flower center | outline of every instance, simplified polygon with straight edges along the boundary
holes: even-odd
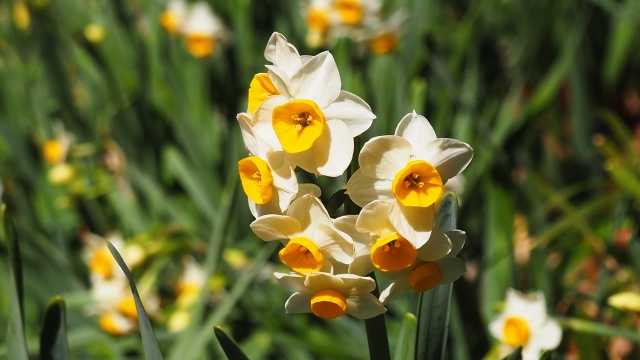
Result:
[[[435,203],[439,198],[443,191],[443,182],[436,168],[428,162],[421,160],[415,160],[409,162],[402,170],[397,173],[392,183],[392,190],[397,200],[404,206],[423,207],[427,207]]]
[[[398,44],[398,40],[396,35],[392,33],[384,33],[374,38],[371,44],[371,49],[374,54],[381,55],[386,54],[392,52],[396,48]]]
[[[279,252],[279,256],[282,262],[296,272],[304,274],[311,273],[320,270],[324,264],[324,257],[319,251],[317,245],[307,238],[303,237],[299,237],[290,240],[284,248]]]
[[[269,77],[267,73],[259,73],[254,76],[250,84],[248,95],[248,109],[250,113],[254,113],[257,108],[266,100],[269,96],[276,95],[280,94]]]
[[[90,258],[89,263],[89,268],[91,273],[100,275],[104,278],[110,278],[113,273],[113,258],[109,251],[106,247],[102,247],[94,251]]]
[[[395,234],[379,240],[371,247],[371,259],[374,266],[382,271],[396,271],[404,269],[412,265],[416,259],[417,255],[417,251],[410,242],[403,238],[399,234],[395,233]]]
[[[323,132],[325,124],[325,120],[324,115],[315,102],[311,100],[294,100],[274,108],[272,115],[272,121],[274,130],[284,150],[289,153],[298,153],[310,149],[315,141]]]
[[[337,0],[334,4],[335,9],[337,12],[341,20],[344,24],[353,26],[358,24],[361,22],[363,15],[363,10],[362,5],[359,0]]]
[[[45,161],[49,164],[53,165],[62,162],[64,159],[65,152],[63,144],[57,140],[49,140],[44,143],[43,150]]]
[[[308,28],[321,33],[325,32],[328,28],[330,22],[328,13],[325,10],[316,8],[310,8],[307,12],[306,16],[306,20]]]
[[[441,282],[443,276],[441,268],[434,262],[427,262],[418,266],[410,272],[409,280],[411,288],[416,292],[420,293],[431,289]]]
[[[333,319],[343,315],[346,311],[347,305],[345,296],[341,293],[332,289],[325,289],[314,294],[311,299],[311,309],[314,314],[319,317],[329,319]]]
[[[521,346],[525,346],[529,340],[530,334],[530,330],[529,326],[525,320],[519,317],[515,316],[511,316],[506,319],[503,328],[504,342],[513,347]]]
[[[189,34],[185,36],[186,44],[188,50],[193,56],[198,57],[203,57],[209,55],[213,52],[215,46],[215,42],[213,37],[209,35],[199,34]]]
[[[238,168],[241,182],[244,190],[249,199],[253,201],[257,204],[264,204],[271,200],[273,193],[273,178],[268,164],[263,160],[256,156],[251,156],[238,161]]]

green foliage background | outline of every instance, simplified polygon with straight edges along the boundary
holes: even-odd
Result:
[[[171,334],[158,321],[155,331],[166,359],[203,359],[223,356],[214,338],[213,325],[222,325],[253,359],[367,358],[364,324],[349,317],[327,322],[305,315],[285,316],[283,307],[288,294],[273,281],[270,272],[280,268],[274,248],[265,246],[248,228],[252,218],[238,182],[236,164],[245,153],[235,114],[246,109],[247,89],[253,74],[264,71],[263,50],[272,31],[279,31],[305,55],[320,51],[304,48],[305,26],[297,2],[285,0],[221,0],[209,1],[232,35],[211,58],[195,59],[187,53],[181,40],[166,35],[157,22],[164,4],[150,0],[26,0],[32,21],[25,31],[12,22],[13,0],[0,2],[0,176],[4,190],[3,199],[13,215],[20,238],[25,284],[25,318],[28,350],[35,357],[45,306],[54,295],[61,295],[67,304],[69,346],[73,359],[139,358],[142,345],[137,335],[114,337],[103,332],[84,308],[91,303],[88,272],[81,256],[80,230],[104,235],[117,229],[127,240],[143,243],[156,260],[135,276],[160,286],[183,254],[195,254],[210,273],[224,276],[227,286],[215,302],[203,295],[193,313],[194,320],[186,332]],[[467,274],[454,284],[449,352],[454,359],[477,359],[494,350],[486,325],[497,312],[507,287],[545,292],[550,313],[561,318],[565,338],[555,354],[591,359],[612,357],[612,351],[631,340],[626,358],[640,357],[639,313],[608,306],[608,296],[628,289],[639,293],[640,247],[638,236],[640,193],[640,48],[636,37],[640,30],[640,2],[635,0],[445,1],[402,0],[385,2],[385,10],[408,9],[404,33],[396,53],[375,57],[345,38],[330,48],[340,69],[343,87],[368,101],[378,118],[363,138],[392,133],[401,117],[413,110],[429,118],[439,137],[451,137],[470,143],[476,155],[466,173],[458,226],[467,231],[467,243],[461,254],[467,263]],[[77,141],[68,161],[78,169],[71,185],[58,188],[47,181],[48,166],[42,158],[41,144],[54,137],[53,123],[61,122]],[[390,304],[387,320],[393,350],[405,311],[415,312],[415,296]],[[0,324],[9,322],[9,278],[0,276]],[[239,271],[221,256],[227,247],[243,251],[251,263]],[[305,179],[321,184],[324,201],[347,182],[342,179]],[[107,37],[100,43],[89,42],[82,31],[91,23],[105,27]],[[8,341],[5,327],[0,326],[0,359],[6,355]],[[108,167],[104,155],[122,154],[124,162]],[[8,266],[7,243],[0,244],[2,274]]]

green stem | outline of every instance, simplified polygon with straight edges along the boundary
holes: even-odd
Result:
[[[371,360],[389,360],[391,359],[385,320],[384,313],[370,319],[365,319],[365,325],[368,343],[369,352]],[[358,157],[362,139],[358,135],[354,140],[354,152],[352,161],[347,171],[348,180],[358,168]],[[348,215],[355,215],[359,214],[360,208],[348,198],[345,202],[345,213]],[[372,293],[377,299],[379,296],[379,292],[377,286]],[[372,278],[377,283],[375,275],[373,272],[367,275]]]

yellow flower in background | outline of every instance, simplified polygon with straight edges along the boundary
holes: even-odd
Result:
[[[437,138],[435,132],[427,119],[413,112],[405,116],[398,125],[394,135],[379,136],[371,139],[363,146],[358,159],[360,167],[349,180],[346,187],[347,193],[356,204],[363,207],[375,200],[393,200],[393,205],[389,211],[389,217],[395,229],[406,239],[411,239],[417,248],[422,247],[429,239],[435,220],[435,204],[443,194],[445,182],[465,169],[473,157],[473,151],[468,144],[454,139]]]
[[[12,18],[13,22],[18,29],[24,31],[28,29],[30,25],[31,19],[29,8],[24,0],[15,0],[12,11]]]
[[[610,296],[607,300],[607,303],[611,306],[621,310],[640,312],[640,293],[632,291],[624,291]]]
[[[371,292],[376,288],[376,283],[372,278],[359,276],[351,274],[334,274],[319,272],[306,275],[275,273],[276,278],[281,285],[294,292],[285,303],[286,314],[299,313],[313,313],[320,318],[333,319],[345,314],[349,314],[359,319],[368,319],[387,312],[385,308]]]
[[[269,45],[265,53],[274,64],[282,64],[269,67],[269,77],[280,94],[267,97],[254,112],[254,133],[273,148],[282,148],[293,166],[315,174],[335,177],[341,175],[349,165],[354,148],[353,138],[369,128],[375,116],[366,102],[354,94],[341,90],[341,82],[336,63],[331,54],[327,52],[308,58],[305,62],[295,56],[296,52],[279,33],[277,36],[283,40]]]
[[[196,303],[199,296],[203,290],[207,281],[206,274],[201,265],[191,258],[187,258],[184,263],[182,272],[177,282],[175,291],[176,293],[176,303],[179,308],[190,308]]]
[[[538,359],[543,351],[556,348],[560,344],[562,337],[562,330],[558,322],[547,316],[545,297],[541,291],[526,295],[514,289],[507,289],[505,308],[489,325],[490,333],[502,343],[504,348],[502,353],[508,354],[517,347],[522,346],[522,353],[523,359],[528,360]]]
[[[96,44],[102,42],[106,37],[106,30],[101,24],[91,23],[84,27],[83,33],[86,39],[90,42]]]
[[[164,30],[168,33],[172,35],[178,35],[180,27],[182,26],[186,17],[188,8],[186,2],[183,0],[170,0],[167,4],[166,8],[161,14],[160,19],[160,23]]]
[[[366,40],[369,44],[372,53],[379,55],[387,54],[395,51],[399,44],[402,33],[402,26],[408,17],[404,11],[401,10],[396,12],[386,20],[378,22],[372,25],[366,36]]]
[[[179,31],[185,41],[188,50],[194,57],[204,57],[212,54],[216,48],[217,42],[225,37],[225,30],[223,24],[216,16],[208,3],[199,1],[191,5],[182,25],[180,26]]]
[[[447,284],[459,279],[466,269],[463,261],[457,257],[463,246],[466,239],[465,231],[457,230],[443,232],[434,227],[430,240],[418,251],[417,261],[409,267],[400,271],[383,273],[382,276],[391,280],[391,284],[380,294],[380,301],[385,304],[397,298],[410,289],[417,293],[428,291],[440,284]],[[451,250],[445,253],[446,248]]]
[[[323,205],[318,198],[312,195],[303,195],[292,203],[284,215],[265,215],[252,222],[250,227],[258,237],[265,241],[281,240],[285,247],[279,251],[280,260],[294,271],[305,274],[320,271],[331,271],[334,260],[343,264],[349,264],[353,261],[354,247],[353,241],[349,235],[337,229]]]

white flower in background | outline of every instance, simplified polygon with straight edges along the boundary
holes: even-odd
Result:
[[[177,35],[180,28],[184,22],[186,18],[188,11],[188,7],[185,0],[169,0],[167,4],[166,8],[161,14],[160,19],[160,23],[164,30],[173,35]]]
[[[332,7],[332,0],[312,0],[305,4],[304,3],[302,10],[308,30],[306,38],[307,45],[312,48],[316,48],[324,45],[329,41],[329,37],[332,29],[335,25],[338,19]]]
[[[420,247],[417,246],[415,240],[406,238],[399,234],[389,218],[390,210],[393,206],[393,201],[376,200],[364,207],[359,214],[356,224],[357,231],[368,234],[370,238],[369,243],[371,261],[375,267],[383,272],[394,272],[405,269],[415,264],[416,260],[432,261],[441,259],[452,251],[452,244],[449,238],[435,229],[429,241]]]
[[[184,262],[184,266],[181,274],[177,282],[175,291],[176,293],[176,303],[179,308],[189,308],[195,304],[200,294],[203,290],[206,284],[207,279],[206,274],[201,265],[197,263],[194,259],[189,257]]]
[[[370,24],[372,22],[378,21],[381,5],[381,1],[377,0],[333,0],[332,5],[342,25],[353,27]]]
[[[319,199],[311,195],[303,195],[292,203],[284,215],[265,215],[252,222],[250,227],[259,238],[266,241],[280,240],[285,246],[279,253],[280,260],[294,271],[305,274],[318,271],[331,271],[334,260],[344,264],[350,264],[353,260],[354,249],[353,240],[345,233],[337,229],[329,215]]]
[[[327,52],[308,58],[296,57],[294,50],[280,34],[273,35],[280,40],[274,42],[273,50],[264,51],[274,57],[268,60],[277,65],[269,66],[268,76],[278,93],[267,96],[254,113],[255,120],[254,133],[274,149],[283,148],[293,167],[298,166],[310,173],[335,177],[341,175],[349,165],[354,148],[353,138],[368,129],[375,117],[367,103],[354,94],[341,90],[341,81],[337,66],[331,54]]]
[[[474,152],[468,144],[454,139],[437,138],[434,129],[426,118],[413,112],[405,116],[398,125],[394,135],[381,136],[373,138],[366,143],[361,151],[358,159],[360,167],[347,182],[347,193],[356,204],[362,207],[375,200],[394,200],[389,215],[392,224],[404,238],[412,240],[418,249],[428,241],[435,222],[435,204],[443,193],[443,188],[447,181],[462,171],[469,164]]]
[[[364,40],[369,44],[370,49],[373,54],[380,55],[386,54],[394,51],[398,47],[403,31],[402,27],[408,18],[408,15],[403,11],[397,11],[387,19],[384,21],[380,21],[372,25],[371,29],[367,33]]]
[[[306,275],[276,273],[274,274],[281,285],[294,292],[285,304],[286,314],[297,313],[313,313],[320,318],[333,319],[345,314],[349,314],[359,319],[367,319],[385,313],[386,309],[371,292],[375,289],[376,283],[372,278],[359,276],[351,274],[334,274],[318,272]]]
[[[504,345],[504,353],[509,353],[521,345],[523,358],[527,360],[538,359],[543,351],[554,349],[560,344],[562,336],[562,330],[558,322],[547,315],[545,297],[541,291],[526,295],[514,289],[508,289],[506,295],[506,301],[504,309],[489,325],[490,333]]]
[[[443,232],[436,228],[434,228],[431,238],[427,244],[418,250],[418,259],[413,265],[405,269],[394,272],[382,273],[383,276],[391,280],[391,284],[381,293],[380,298],[381,302],[385,304],[397,298],[405,292],[410,289],[417,293],[425,292],[440,284],[447,284],[459,279],[465,270],[465,265],[463,261],[457,257],[463,246],[466,238],[466,233],[460,230],[455,230]],[[451,247],[449,252],[443,257],[441,255],[443,247],[442,246],[434,251],[428,251],[429,248],[433,248],[432,242],[444,244],[449,243]]]
[[[129,269],[133,269],[146,259],[146,252],[139,245],[133,244],[126,244],[123,238],[117,233],[109,233],[105,238],[89,232],[81,234],[82,239],[85,244],[83,251],[83,255],[89,269],[92,278],[97,278],[103,280],[108,280],[114,278],[125,278],[124,274],[121,270],[107,246],[107,240],[111,243],[122,256]]]
[[[225,29],[222,23],[215,15],[208,3],[199,1],[191,5],[185,19],[179,29],[180,34],[184,37],[188,51],[195,57],[204,57],[213,53],[217,42],[225,37]]]
[[[239,174],[243,189],[248,197],[249,207],[254,217],[258,217],[267,214],[281,214],[287,209],[299,190],[297,179],[284,151],[275,151],[254,135],[252,119],[248,113],[239,113],[237,118],[240,125],[245,145],[251,156],[241,159],[238,163]]]

